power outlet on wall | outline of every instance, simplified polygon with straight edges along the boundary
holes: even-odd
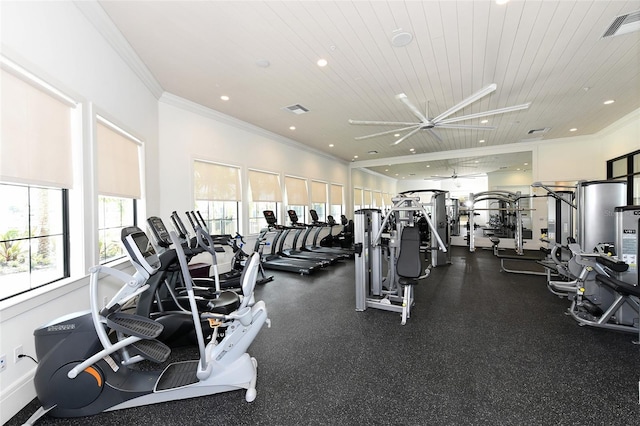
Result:
[[[7,363],[6,354],[2,354],[1,356],[0,354],[0,371],[4,371],[6,369]]]
[[[14,348],[14,364],[18,363],[21,359],[19,356],[23,354],[23,347],[24,346],[20,345]]]

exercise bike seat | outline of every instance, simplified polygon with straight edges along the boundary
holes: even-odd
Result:
[[[225,314],[229,314],[234,311],[237,310],[240,305],[240,299],[237,293],[232,291],[222,291],[215,299],[211,299],[206,305],[207,311],[213,313]]]

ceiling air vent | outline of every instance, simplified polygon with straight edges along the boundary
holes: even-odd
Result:
[[[541,128],[539,129],[533,129],[528,131],[527,133],[530,135],[539,135],[547,133],[550,129],[551,128]]]
[[[640,11],[636,11],[628,14],[622,15],[615,18],[612,23],[607,29],[601,38],[605,38],[625,34],[636,31],[640,30]]]
[[[297,104],[289,106],[282,108],[288,111],[298,115],[303,114],[308,112],[309,110],[301,105]]]

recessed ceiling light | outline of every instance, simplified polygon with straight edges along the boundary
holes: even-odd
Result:
[[[486,140],[482,139],[477,142],[481,143],[485,143],[485,141]]]
[[[334,147],[334,144],[329,144],[329,147]]]
[[[354,155],[354,158],[358,158],[358,155]]]
[[[412,34],[401,29],[394,30],[395,35],[391,38],[391,44],[395,47],[403,47],[409,44],[413,40],[413,36]]]
[[[229,96],[225,95],[222,95],[221,97],[220,95],[220,99],[224,101],[228,101],[230,99]]]
[[[481,124],[485,124],[488,123],[488,120],[486,119],[480,121]]]
[[[385,172],[388,172],[389,170],[390,169],[385,169]]]
[[[527,162],[525,162],[524,165],[525,166],[529,165],[529,163]]]
[[[320,67],[325,67],[328,63],[329,62],[325,59],[322,59],[322,58],[317,61],[317,65]]]
[[[398,133],[394,134],[394,137],[399,137],[400,135],[401,134],[396,134]]]
[[[475,160],[474,163],[477,163],[475,164],[479,163],[479,160]]]
[[[577,131],[577,128],[573,128],[569,129],[570,132],[574,132]]]
[[[603,102],[605,103],[603,104],[608,105],[612,104],[616,101],[612,100],[607,100]]]
[[[427,168],[431,167],[429,166],[431,165],[426,165]]]
[[[415,150],[415,148],[410,148],[409,150],[410,152],[414,152]]]
[[[289,128],[290,130],[294,130],[297,128],[294,126],[290,126]]]

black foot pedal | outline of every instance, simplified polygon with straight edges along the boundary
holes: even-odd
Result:
[[[171,349],[163,343],[157,340],[141,340],[128,346],[127,348],[131,355],[139,355],[147,360],[159,363],[166,361],[171,352]]]
[[[148,318],[132,314],[128,314],[119,312],[115,312],[106,316],[107,324],[110,328],[128,335],[138,337],[145,339],[154,339],[159,336],[163,329],[163,325],[155,321]]]

